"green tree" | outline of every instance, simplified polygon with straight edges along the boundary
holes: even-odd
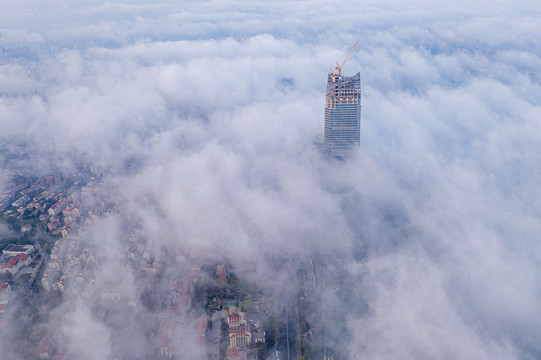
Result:
[[[251,299],[247,299],[243,301],[241,306],[244,312],[250,312],[254,310],[253,304]]]

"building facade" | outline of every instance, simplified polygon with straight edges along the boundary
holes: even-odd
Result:
[[[31,255],[32,254],[34,250],[34,246],[32,245],[24,245],[8,244],[4,249],[2,253],[7,256],[13,257],[17,256],[21,254]]]
[[[360,73],[350,77],[330,73],[328,77],[326,96],[324,138],[323,150],[328,158],[345,159],[351,157],[352,149],[358,146],[360,141],[361,96],[360,83]]]
[[[22,268],[29,265],[32,261],[31,257],[23,253],[18,255],[14,257],[10,257],[6,259],[5,257],[0,258],[0,273],[10,273],[14,275]]]

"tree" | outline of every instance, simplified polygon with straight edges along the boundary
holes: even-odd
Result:
[[[145,288],[141,294],[140,299],[140,300],[143,305],[149,312],[153,312],[156,310],[156,306],[152,292],[153,291],[149,288]]]
[[[243,301],[241,306],[244,312],[249,312],[253,311],[253,304],[251,299],[247,299]]]

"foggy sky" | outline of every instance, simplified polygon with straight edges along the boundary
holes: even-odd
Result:
[[[369,1],[330,3],[325,1],[245,2],[221,0],[206,2],[138,1],[118,3],[91,1],[28,1],[0,4],[0,142],[10,150],[29,153],[26,165],[45,175],[56,168],[68,174],[81,162],[106,173],[102,189],[120,205],[117,217],[138,219],[144,234],[157,253],[162,246],[217,249],[232,257],[259,258],[263,252],[299,256],[320,252],[342,257],[369,310],[361,315],[353,312],[346,325],[352,340],[347,350],[352,359],[527,359],[541,358],[541,245],[539,241],[541,206],[539,187],[541,156],[541,6],[534,1]],[[327,73],[356,41],[360,42],[342,73],[361,73],[362,91],[361,145],[354,159],[346,163],[329,163],[322,158],[313,142],[323,133],[324,95]],[[91,333],[106,359],[112,346],[103,325],[91,320],[90,305],[79,299],[68,299],[66,333],[76,330],[72,344],[77,349]],[[118,218],[103,218],[104,232],[90,232],[91,240],[120,252]],[[118,270],[105,268],[97,281],[105,282]],[[121,276],[129,283],[129,273]]]

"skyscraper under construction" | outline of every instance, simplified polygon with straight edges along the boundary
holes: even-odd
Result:
[[[360,73],[350,77],[345,77],[341,75],[328,74],[326,97],[324,137],[324,152],[329,157],[343,159],[350,156],[352,148],[359,145],[360,137],[361,94],[360,90]]]
[[[345,159],[351,156],[352,148],[358,146],[360,141],[361,92],[360,87],[360,72],[353,76],[347,77],[341,75],[341,67],[348,61],[354,46],[342,64],[337,66],[328,76],[326,95],[325,120],[324,133],[324,152],[330,158]]]

